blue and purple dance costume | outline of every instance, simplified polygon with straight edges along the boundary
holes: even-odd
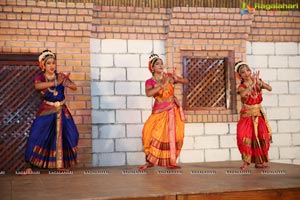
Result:
[[[41,168],[56,168],[54,169],[68,168],[77,163],[77,149],[79,134],[73,119],[65,103],[64,87],[62,83],[54,87],[41,91],[43,102],[38,110],[34,121],[31,128],[25,154],[25,161],[29,164]],[[43,73],[35,78],[35,82],[47,82]]]

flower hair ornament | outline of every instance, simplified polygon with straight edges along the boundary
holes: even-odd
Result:
[[[43,71],[43,65],[47,59],[51,57],[55,59],[56,59],[56,55],[49,50],[47,49],[48,50],[44,50],[39,57],[39,66]]]
[[[245,65],[250,69],[251,69],[246,62],[245,62],[240,61],[236,63],[235,66],[235,74],[236,78],[240,80],[241,79],[240,74],[240,72],[239,72],[242,66]]]
[[[153,67],[156,61],[160,59],[162,59],[156,54],[152,53],[149,58],[148,67],[149,71],[152,73],[154,73]]]

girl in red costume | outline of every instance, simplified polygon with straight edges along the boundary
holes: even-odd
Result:
[[[270,146],[270,142],[272,138],[271,131],[266,115],[262,108],[261,103],[263,99],[262,96],[262,88],[272,92],[272,87],[268,84],[261,80],[259,76],[259,71],[253,72],[246,63],[239,61],[241,62],[236,63],[235,68],[239,78],[241,78],[241,83],[238,87],[238,93],[241,97],[242,106],[240,113],[240,119],[237,125],[237,144],[240,152],[242,156],[243,164],[240,168],[245,171],[250,163],[255,163],[255,168],[267,168],[270,166],[263,164],[269,161],[268,152]]]

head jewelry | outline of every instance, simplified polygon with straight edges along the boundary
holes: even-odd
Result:
[[[46,60],[51,57],[55,59],[56,59],[56,55],[49,50],[47,49],[48,50],[44,50],[39,57],[39,66],[42,70],[43,68],[43,66]]]
[[[161,59],[158,55],[153,53],[153,54],[150,55],[148,64],[148,68],[151,73],[155,72],[153,71],[153,67],[156,61],[160,59]]]
[[[249,65],[245,62],[240,62],[236,64],[235,67],[235,71],[239,74],[240,74],[239,71],[240,70],[242,65],[244,65],[248,66]]]

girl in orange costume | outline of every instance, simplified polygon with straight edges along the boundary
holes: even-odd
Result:
[[[176,164],[176,160],[180,153],[183,144],[184,132],[184,115],[178,101],[174,95],[174,84],[179,83],[184,84],[189,83],[187,79],[177,76],[174,69],[173,74],[168,73],[164,73],[164,68],[162,59],[156,54],[152,54],[149,59],[148,68],[153,77],[147,80],[145,86],[145,92],[148,97],[154,97],[155,101],[152,109],[152,113],[145,123],[144,125],[142,138],[144,149],[146,156],[146,163],[138,169],[143,170],[155,166],[163,166],[168,168],[177,169],[181,167]]]
[[[255,168],[268,168],[269,166],[263,164],[269,161],[268,152],[270,146],[270,142],[272,138],[271,131],[266,115],[262,108],[261,103],[263,99],[262,96],[262,88],[272,92],[272,87],[266,83],[262,81],[259,77],[259,71],[253,73],[249,67],[246,63],[239,61],[235,66],[235,70],[241,79],[241,83],[238,87],[238,94],[241,96],[242,106],[240,113],[240,119],[237,125],[237,142],[240,153],[242,154],[243,164],[240,168],[245,171],[250,163],[255,163]]]

